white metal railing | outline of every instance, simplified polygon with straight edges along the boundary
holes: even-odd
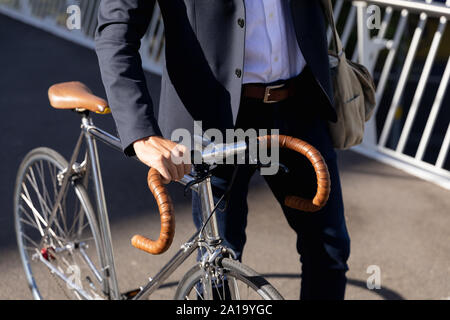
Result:
[[[364,64],[377,77],[377,104],[376,115],[366,126],[366,134],[363,144],[353,149],[372,157],[450,189],[450,164],[447,160],[450,142],[450,107],[446,98],[450,74],[450,51],[439,54],[443,72],[434,72],[437,54],[441,46],[450,43],[447,30],[447,38],[443,40],[450,14],[450,0],[445,3],[428,0],[423,1],[411,0],[368,0],[364,1],[334,0],[334,11],[347,56]],[[93,48],[99,0],[0,0],[0,12],[83,45]],[[162,70],[164,46],[163,25],[159,9],[156,5],[149,29],[142,42],[141,50],[143,65],[146,70],[160,74]],[[418,50],[424,40],[424,32],[431,21],[437,26],[425,56],[423,66],[418,71],[415,65]],[[82,24],[81,30],[70,31],[66,27],[67,7],[73,4],[80,5]],[[378,30],[370,31],[366,26],[368,5],[376,5],[382,8],[382,19]],[[410,103],[406,103],[407,91],[417,77],[417,83]],[[417,130],[415,126],[418,119],[423,122],[423,129]],[[431,85],[437,86],[437,91],[429,93],[426,88]],[[438,122],[444,129],[436,133],[435,127]],[[416,28],[410,37],[408,31],[411,26]],[[423,102],[430,99],[430,95],[434,97],[433,102]],[[399,110],[409,110],[405,115],[401,114]]]
[[[93,49],[94,43],[95,30],[97,26],[97,12],[100,0],[0,0],[0,13],[4,14],[47,31],[63,38]],[[141,51],[143,65],[146,70],[159,74],[162,72],[164,46],[163,27],[162,20],[158,6],[155,6],[150,26],[148,31],[142,42]],[[69,30],[66,26],[66,22],[69,16],[66,9],[71,5],[78,5],[81,12],[81,30]]]
[[[450,48],[441,51],[440,61],[437,69],[437,76],[430,77],[433,69],[436,65],[436,57],[441,45],[450,15],[450,0],[444,4],[431,1],[377,0],[354,1],[345,20],[342,35],[344,47],[352,49],[347,55],[359,60],[373,73],[377,75],[377,104],[376,115],[367,125],[364,143],[353,150],[363,153],[450,189],[450,164],[446,163],[450,141],[450,97],[445,99],[450,73]],[[437,26],[427,50],[421,70],[416,67],[418,49],[424,40],[424,32],[432,18]],[[368,18],[367,9],[369,5],[379,5],[383,10],[380,28],[371,34],[366,24]],[[335,16],[339,16],[346,1],[339,0],[335,1]],[[438,115],[443,116],[438,120],[445,125],[444,132],[432,133],[438,119]],[[352,47],[349,43],[350,30],[357,29],[357,43]],[[420,74],[415,88],[411,88],[412,73],[415,66],[414,74]],[[411,102],[406,106],[401,106],[407,102],[406,89],[414,90]],[[424,96],[427,92],[429,100],[434,93],[434,103],[424,102]],[[407,33],[407,27],[416,27],[411,38]],[[430,84],[439,86],[435,93],[427,88]],[[415,129],[413,135],[413,127],[421,123],[425,123],[422,130]],[[431,150],[429,141],[433,141],[434,149],[439,145],[439,150]],[[447,45],[450,41],[448,33],[443,45]],[[388,91],[393,91],[392,97],[388,97]],[[391,29],[389,39],[387,30]],[[398,52],[406,49],[406,53]],[[401,115],[402,110],[408,111]],[[443,106],[444,100],[448,104]]]

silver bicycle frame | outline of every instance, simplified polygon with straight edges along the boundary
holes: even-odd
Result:
[[[82,130],[61,183],[61,188],[56,198],[55,205],[50,215],[49,222],[44,234],[47,234],[68,185],[70,177],[77,173],[74,168],[82,146],[83,137],[87,145],[86,164],[91,169],[97,207],[97,218],[99,223],[102,243],[101,247],[100,260],[102,264],[102,291],[112,299],[121,299],[121,294],[119,290],[115,265],[109,221],[103,184],[96,141],[98,140],[117,150],[122,151],[120,140],[116,137],[96,127],[93,123],[88,113],[82,113]],[[212,215],[205,227],[205,240],[197,232],[192,236],[157,274],[154,278],[150,278],[148,282],[133,299],[145,299],[160,287],[169,276],[199,247],[205,247],[211,254],[222,241],[219,234],[216,216]],[[214,199],[212,194],[211,181],[209,177],[199,183],[189,186],[191,190],[200,194],[202,206],[202,217],[204,222],[210,215],[214,207]],[[191,175],[186,175],[178,182],[185,186],[195,180]],[[79,291],[78,287],[73,289]]]

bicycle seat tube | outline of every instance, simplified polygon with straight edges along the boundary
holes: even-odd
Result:
[[[206,221],[214,208],[214,198],[212,192],[211,177],[207,177],[206,179],[199,183],[198,190],[201,199],[202,213],[202,221]],[[221,239],[219,233],[216,215],[217,211],[210,219],[204,229],[205,239],[208,244],[215,245],[220,243]]]

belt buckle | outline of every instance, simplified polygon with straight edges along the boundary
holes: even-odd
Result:
[[[278,89],[281,88],[285,86],[285,83],[281,83],[283,84],[268,86],[265,88],[265,92],[263,102],[266,103],[274,103],[279,102],[274,100],[269,100],[271,93],[270,91],[274,89]]]

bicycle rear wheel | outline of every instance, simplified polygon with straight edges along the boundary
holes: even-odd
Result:
[[[14,199],[14,210],[16,234],[19,251],[30,289],[35,299],[92,299],[105,298],[104,292],[108,289],[104,274],[104,264],[102,244],[99,231],[92,206],[87,196],[85,188],[78,179],[71,179],[51,225],[49,225],[51,213],[56,201],[62,178],[62,173],[68,166],[67,161],[55,151],[47,148],[37,148],[28,153],[20,165],[16,180]],[[48,232],[44,232],[48,225]]]
[[[237,261],[223,257],[217,264],[217,266],[210,267],[208,272],[203,269],[199,264],[189,270],[180,282],[175,295],[175,300],[277,300],[282,300],[283,298],[277,290],[266,280],[249,267],[244,265]]]

